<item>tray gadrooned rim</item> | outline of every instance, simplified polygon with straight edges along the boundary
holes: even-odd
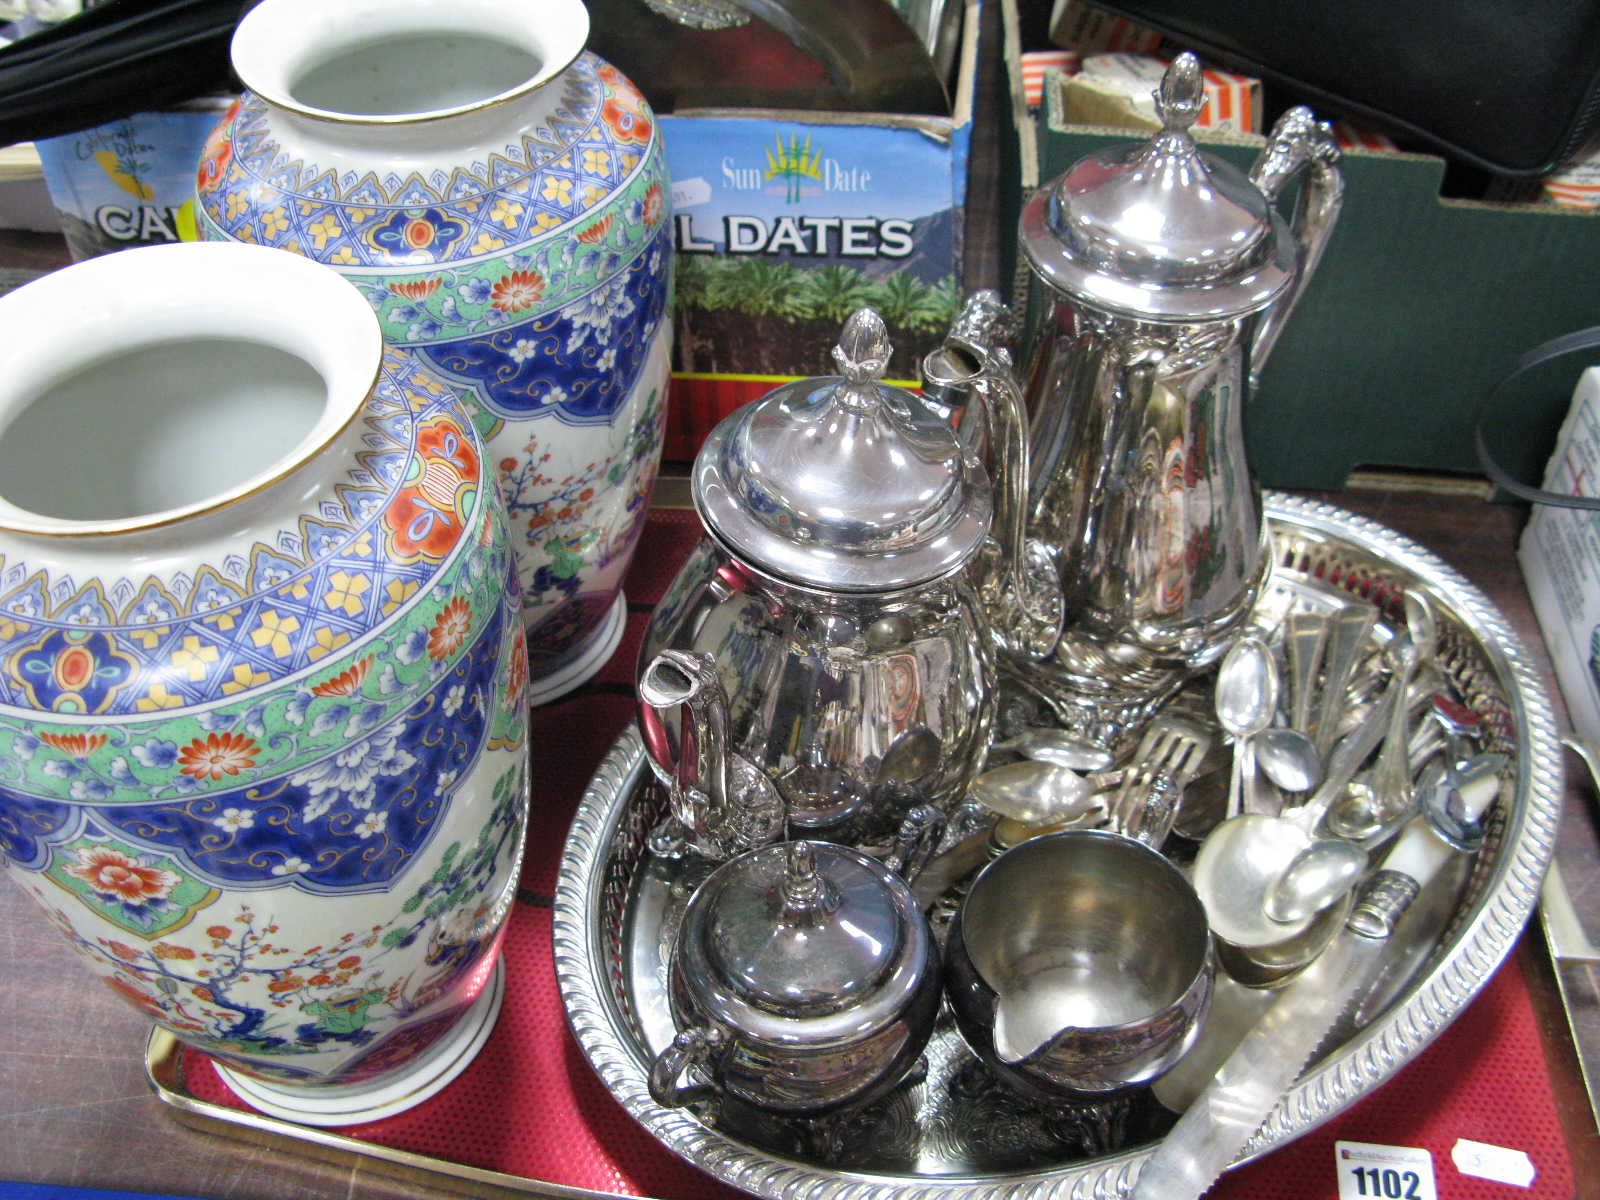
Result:
[[[1242,1161],[1282,1145],[1329,1119],[1387,1081],[1439,1034],[1487,982],[1514,944],[1535,904],[1554,846],[1563,789],[1560,749],[1551,705],[1518,636],[1478,588],[1436,556],[1393,530],[1335,507],[1278,493],[1265,494],[1268,521],[1292,533],[1344,543],[1395,566],[1450,609],[1473,636],[1501,684],[1517,736],[1516,784],[1495,858],[1477,869],[1485,875],[1469,912],[1454,922],[1437,958],[1378,1019],[1303,1076],[1278,1105],[1240,1157]],[[580,804],[563,854],[555,897],[553,932],[557,976],[568,1016],[581,1047],[602,1081],[627,1111],[667,1148],[729,1185],[774,1200],[1010,1200],[1023,1197],[1116,1197],[1130,1190],[1150,1147],[1023,1173],[951,1176],[887,1175],[836,1170],[771,1154],[730,1138],[681,1110],[658,1107],[648,1096],[648,1064],[605,982],[603,876],[609,848],[645,764],[642,744],[631,726],[607,754]]]

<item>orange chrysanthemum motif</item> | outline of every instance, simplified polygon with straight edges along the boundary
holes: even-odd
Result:
[[[310,688],[312,694],[319,697],[347,697],[356,694],[369,671],[373,660],[370,656],[362,659],[344,671],[321,683]]]
[[[451,600],[440,614],[428,636],[427,652],[434,660],[442,660],[454,653],[464,644],[471,627],[471,607],[469,602],[462,597],[457,596]]]
[[[506,695],[508,701],[521,701],[527,682],[527,654],[525,640],[520,634],[514,638]]]
[[[643,200],[643,217],[646,225],[653,227],[660,222],[664,214],[664,191],[659,181],[650,185]]]
[[[141,906],[151,900],[165,899],[180,882],[180,876],[163,869],[149,866],[117,849],[104,845],[78,848],[75,852],[79,861],[66,867],[66,873],[81,880],[96,892],[133,906]],[[121,944],[113,942],[110,947],[120,957],[130,957],[119,952]]]
[[[85,758],[106,743],[106,735],[77,733],[65,734],[49,732],[40,732],[39,740],[63,753],[79,759]]]
[[[609,98],[602,104],[600,116],[615,138],[621,143],[644,144],[649,142],[653,126],[649,119],[641,110],[622,99],[623,93],[619,93],[617,97]]]
[[[180,772],[198,780],[215,780],[234,775],[255,764],[256,745],[253,739],[230,732],[213,733],[202,739],[197,739],[179,753]]]
[[[608,214],[576,235],[578,240],[587,244],[598,244],[606,237],[614,223],[614,215]]]
[[[227,926],[217,925],[209,927],[206,931],[207,935],[212,938],[218,940],[226,940],[232,935],[230,930]]]
[[[186,947],[160,942],[153,947],[154,956],[158,959],[165,960],[193,960],[196,956],[194,951]]]
[[[341,969],[349,970],[361,965],[361,956],[349,956],[340,960],[336,965]]]
[[[207,138],[198,167],[197,178],[198,191],[207,191],[220,183],[232,159],[231,134],[234,120],[241,106],[242,101],[235,101]]]
[[[389,285],[391,291],[413,301],[423,301],[432,295],[441,285],[441,280],[438,276],[422,280],[396,282]]]
[[[543,297],[545,286],[545,279],[534,271],[514,271],[495,284],[491,292],[491,306],[504,313],[515,313],[530,307]]]

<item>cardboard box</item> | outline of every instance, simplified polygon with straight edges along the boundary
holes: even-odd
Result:
[[[1246,413],[1252,459],[1263,485],[1338,490],[1358,467],[1481,474],[1473,442],[1473,416],[1481,391],[1516,357],[1547,339],[1600,323],[1600,291],[1594,276],[1600,257],[1600,214],[1551,206],[1440,199],[1445,162],[1434,156],[1347,148],[1342,162],[1347,187],[1343,211],[1321,265],[1287,324]],[[1502,464],[1519,479],[1536,479],[1551,451],[1570,392],[1571,370],[1560,388],[1536,381],[1504,400],[1504,413],[1487,427]],[[1056,177],[1091,151],[1129,139],[1128,133],[1068,125],[1048,92],[1046,109],[1024,139],[1020,194]],[[1265,139],[1200,134],[1205,149],[1247,171]]]
[[[864,303],[884,315],[896,348],[889,374],[903,384],[915,380],[921,357],[939,343],[960,305],[961,226],[964,218],[981,0],[968,0],[953,117],[759,110],[659,115],[673,189],[676,250],[675,348],[665,458],[688,460],[720,417],[787,380],[836,372],[829,355],[846,316]]]
[[[195,173],[204,143],[233,97],[207,97],[169,111],[137,113],[125,119],[36,142],[46,184],[70,251],[77,260],[136,246],[197,239],[194,217]]]

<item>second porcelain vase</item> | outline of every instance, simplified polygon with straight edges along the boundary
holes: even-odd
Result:
[[[490,448],[511,517],[529,635],[531,698],[550,700],[601,668],[620,638],[625,609],[619,589],[642,525],[660,454],[672,324],[666,319],[671,249],[667,176],[657,127],[642,96],[618,71],[583,50],[589,19],[579,0],[461,0],[447,8],[424,0],[263,0],[240,23],[233,45],[234,65],[249,91],[212,136],[198,174],[202,235],[284,248],[332,265],[358,286],[379,315],[386,340],[416,354],[461,392]]]

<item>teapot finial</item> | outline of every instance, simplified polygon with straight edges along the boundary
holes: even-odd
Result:
[[[1156,98],[1156,111],[1165,131],[1187,131],[1199,117],[1207,100],[1200,61],[1193,53],[1185,51],[1174,59],[1164,74]]]
[[[886,372],[892,352],[886,326],[880,315],[870,308],[864,307],[855,311],[846,321],[838,343],[832,351],[833,359],[846,382],[840,389],[841,400],[852,407],[876,403],[878,398],[876,383]]]

